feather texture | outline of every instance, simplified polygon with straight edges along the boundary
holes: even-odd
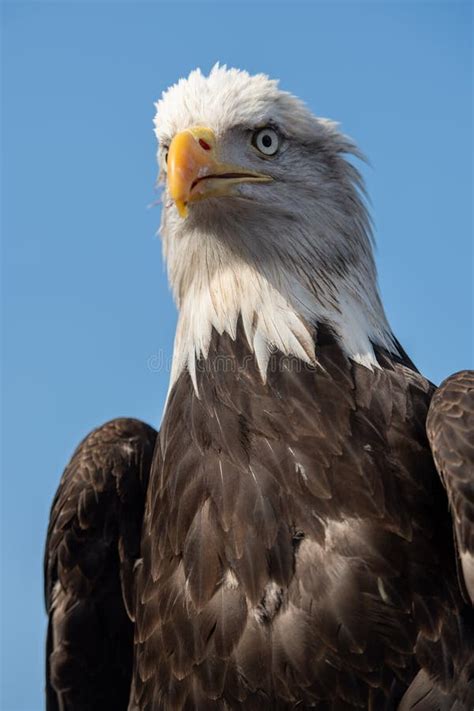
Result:
[[[294,367],[281,355],[263,383],[240,322],[235,341],[214,331],[208,358],[196,367],[199,398],[186,372],[180,376],[170,395],[148,492],[142,548],[143,564],[138,571],[137,590],[147,591],[136,599],[137,642],[131,709],[241,708],[394,709],[422,665],[448,689],[462,679],[456,698],[470,704],[474,697],[466,672],[473,660],[472,611],[463,602],[458,587],[444,492],[433,465],[424,427],[433,387],[414,370],[378,350],[379,367],[372,371],[347,359],[329,330],[321,325],[315,331],[318,365]],[[222,354],[234,363],[225,373],[218,366]]]
[[[133,642],[133,567],[139,555],[144,502],[156,433],[152,428],[136,420],[122,418],[111,421],[90,433],[78,447],[66,468],[52,506],[45,555],[45,596],[49,621],[46,664],[47,676],[47,711],[91,711],[109,709],[116,711],[127,708],[132,668]]]
[[[474,603],[474,371],[462,371],[451,376],[440,385],[431,402],[427,424],[427,430],[436,465],[447,490],[454,521],[454,526],[462,572],[462,577],[468,595]]]

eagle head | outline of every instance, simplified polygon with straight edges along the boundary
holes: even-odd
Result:
[[[351,357],[371,359],[371,342],[380,341],[386,346],[392,340],[378,295],[372,250],[370,220],[364,203],[362,178],[348,156],[360,156],[353,142],[341,133],[334,122],[316,117],[302,101],[279,87],[278,82],[262,74],[251,76],[247,72],[216,65],[206,77],[198,68],[166,91],[156,105],[155,129],[159,144],[158,158],[164,190],[161,230],[170,279],[181,312],[188,336],[183,363],[206,354],[212,328],[234,335],[239,315],[243,320],[250,347],[255,350],[255,337],[267,350],[273,347],[314,361],[314,349],[302,335],[322,320],[332,328]],[[190,323],[198,315],[199,324]],[[283,325],[282,312],[288,314]]]

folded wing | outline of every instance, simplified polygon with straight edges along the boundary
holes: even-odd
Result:
[[[49,616],[46,663],[46,690],[48,711],[57,710],[91,711],[109,709],[127,709],[132,667],[133,645],[133,613],[128,602],[132,599],[133,567],[140,552],[140,541],[145,495],[157,432],[139,420],[120,418],[111,421],[91,432],[78,447],[65,470],[52,506],[45,552],[45,593],[47,612]]]
[[[472,602],[474,602],[474,371],[465,370],[457,373],[445,380],[434,394],[429,410],[427,422],[427,432],[436,465],[447,491],[453,518],[457,544],[462,571],[462,581]]]

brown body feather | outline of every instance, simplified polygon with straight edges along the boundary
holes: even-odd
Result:
[[[52,506],[45,555],[45,596],[49,621],[46,666],[47,711],[119,711],[127,708],[133,657],[133,625],[126,611],[126,601],[130,599],[134,563],[139,554],[145,494],[157,432],[138,420],[120,418],[107,423],[94,431],[79,445],[65,470]]]
[[[317,341],[318,367],[274,355],[264,385],[240,331],[236,340],[214,334],[209,357],[198,366],[198,398],[186,372],[179,378],[170,396],[148,488],[137,589],[135,670],[130,709],[270,709],[315,708],[322,710],[395,708],[422,664],[447,692],[457,684],[457,700],[466,710],[474,705],[474,695],[468,671],[473,658],[472,611],[463,601],[458,589],[447,501],[433,463],[424,427],[433,387],[410,366],[379,353],[380,369],[369,370],[348,360],[327,331],[320,329]]]
[[[152,462],[156,431],[135,420],[115,420],[94,431],[79,446],[66,469],[52,508],[45,563],[47,609],[50,615],[47,666],[48,710],[122,709],[148,711],[312,708],[321,711],[371,710],[470,711],[474,706],[474,617],[458,586],[448,498],[435,468],[424,429],[433,387],[404,359],[377,352],[380,368],[370,370],[347,359],[327,329],[320,327],[316,339],[318,366],[273,354],[264,384],[240,329],[235,340],[214,333],[209,356],[197,369],[199,396],[186,373],[181,374],[171,393]],[[473,416],[465,398],[470,376],[463,376],[433,397],[428,424],[429,437],[454,511],[461,551],[470,551],[469,418]]]
[[[462,578],[469,596],[474,602],[474,371],[462,371],[451,376],[442,383],[432,399],[427,422],[427,430],[435,462],[447,492],[453,515],[456,536],[463,574]]]

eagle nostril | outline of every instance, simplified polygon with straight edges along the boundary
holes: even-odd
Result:
[[[199,138],[199,145],[205,150],[211,150],[211,146],[202,138]]]

